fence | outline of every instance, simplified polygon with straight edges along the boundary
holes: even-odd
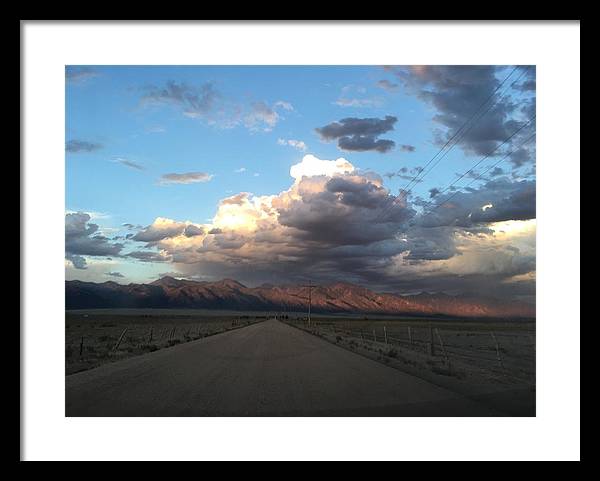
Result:
[[[360,328],[352,328],[332,322],[313,322],[310,329],[300,321],[296,326],[322,336],[331,335],[335,340],[348,339],[359,342],[364,346],[374,347],[385,352],[396,347],[405,351],[417,353],[430,358],[444,361],[449,367],[457,362],[469,364],[491,371],[516,381],[530,383],[535,375],[535,334],[531,332],[515,333],[498,332],[491,330],[445,329],[431,326],[391,325],[382,324],[375,326],[367,324]],[[359,323],[363,321],[353,321]]]

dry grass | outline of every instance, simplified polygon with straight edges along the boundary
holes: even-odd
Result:
[[[195,314],[190,311],[164,311],[154,312],[150,310],[125,311],[119,310],[100,311],[87,311],[67,312],[65,319],[65,366],[67,375],[99,366],[103,364],[139,355],[217,334],[264,320],[266,316],[208,316],[204,314]],[[115,348],[125,329],[127,329],[119,345]]]

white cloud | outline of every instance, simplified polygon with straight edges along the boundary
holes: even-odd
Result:
[[[371,108],[383,106],[383,100],[379,98],[348,98],[342,97],[337,100],[334,103],[339,106],[344,107]]]
[[[292,111],[295,109],[294,108],[291,103],[284,101],[280,101],[282,100],[278,101],[274,104],[274,107],[279,108],[281,108],[288,111]]]
[[[278,144],[284,146],[288,145],[302,151],[304,151],[308,150],[308,147],[305,142],[299,140],[293,139],[287,139],[279,138],[277,141]]]
[[[322,160],[310,154],[304,156],[301,162],[292,166],[290,170],[290,174],[297,182],[305,176],[307,177],[324,175],[327,176],[332,176],[336,174],[342,174],[354,172],[355,169],[353,165],[344,158],[339,158],[336,160]]]

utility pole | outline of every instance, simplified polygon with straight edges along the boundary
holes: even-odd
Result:
[[[312,288],[315,287],[312,283],[313,282],[309,281],[308,285],[302,286],[308,288],[308,302],[309,300],[308,307],[308,326],[310,329],[311,321],[311,313],[312,293]]]

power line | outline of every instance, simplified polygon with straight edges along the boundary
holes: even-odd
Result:
[[[496,93],[508,79],[515,71],[518,67],[515,66],[513,69],[496,88],[478,107],[473,113],[463,124],[446,142],[440,149],[423,167],[408,183],[403,190],[406,190],[411,183],[417,179],[423,170],[434,161],[455,138],[461,133],[462,129],[466,127],[466,125],[474,119],[477,114],[484,106]]]
[[[477,121],[478,121],[486,114],[497,105],[501,97],[499,99],[489,105],[484,111],[480,113],[478,118],[470,125],[468,129],[461,133],[460,137],[456,139],[453,143],[420,178],[416,180],[415,184],[410,187],[407,193],[411,193],[413,188],[446,157],[446,156],[475,126]],[[511,83],[504,92],[507,92],[516,83],[522,78],[526,70],[524,69],[516,80]],[[513,74],[517,67],[516,66],[506,78],[505,81]],[[417,175],[418,178],[424,170],[424,167]],[[503,81],[498,88],[502,86]],[[493,96],[497,90],[492,94]]]
[[[445,192],[452,187],[463,178],[474,170],[478,166],[487,159],[493,155],[496,150],[497,150],[509,141],[516,135],[534,121],[537,115],[534,115],[533,117],[520,127],[512,134],[500,144],[489,153],[484,156],[477,162],[468,170],[462,174],[455,180],[436,195],[439,195]]]
[[[436,167],[439,163],[452,149],[475,125],[479,120],[498,103],[494,101],[485,111],[481,112],[479,116],[476,120],[466,131],[462,132],[465,127],[475,118],[479,112],[498,91],[514,73],[519,66],[515,66],[511,71],[467,120],[444,145],[419,171],[408,183],[402,190],[405,198],[411,193],[413,188],[419,182],[430,172]],[[382,211],[374,221],[379,221],[394,205],[398,200],[399,197],[395,197]],[[430,169],[425,172],[425,170],[444,150],[454,139],[455,141],[434,164]],[[526,67],[517,78],[508,87],[506,91],[514,86],[522,77],[526,71]]]
[[[517,147],[509,152],[496,162],[491,165],[468,183],[460,188],[463,189],[469,186],[473,183],[478,180],[482,177],[493,168],[500,164],[500,163],[504,161],[517,150],[525,145],[531,141],[536,135],[536,133],[534,133]],[[460,193],[458,190],[455,192],[442,202],[438,204],[432,209],[428,212],[422,214],[422,217],[429,215],[434,212],[443,205],[450,201],[452,198]]]
[[[312,294],[312,289],[316,286],[311,283],[313,282],[309,281],[308,285],[304,285],[300,287],[304,287],[308,288],[308,319],[307,317],[308,324],[309,329],[311,325],[311,314]]]

